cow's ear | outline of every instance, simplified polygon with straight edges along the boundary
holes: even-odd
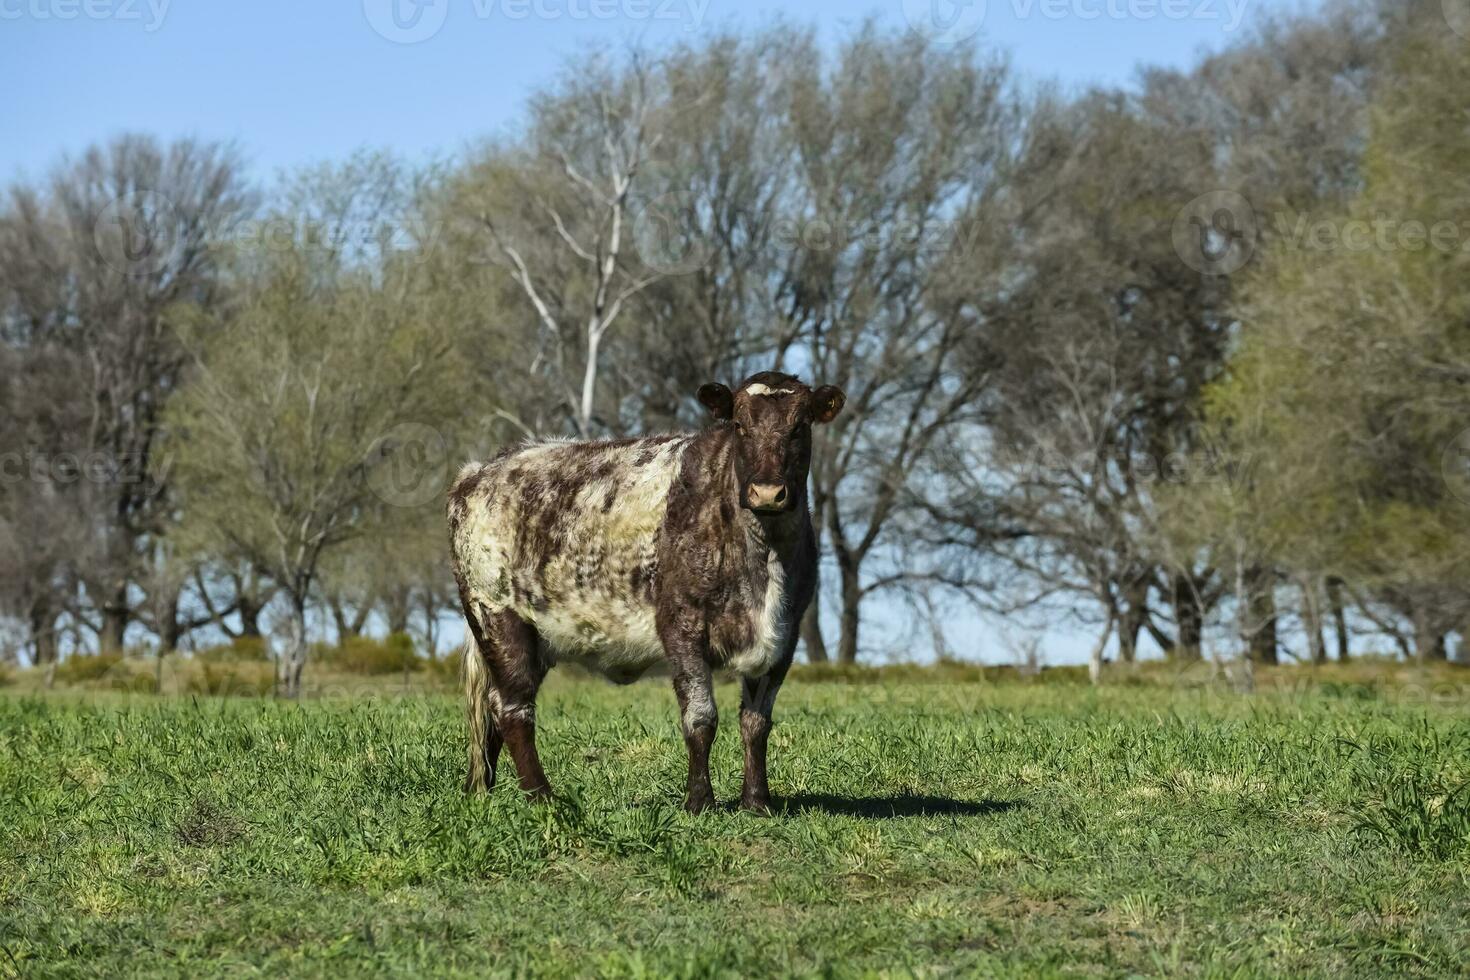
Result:
[[[709,411],[714,418],[722,421],[731,419],[733,414],[733,396],[729,388],[722,384],[711,382],[703,385],[698,389],[697,398]]]
[[[820,424],[831,422],[841,410],[845,402],[845,396],[841,389],[835,386],[825,385],[818,388],[812,393],[811,412],[813,421]]]

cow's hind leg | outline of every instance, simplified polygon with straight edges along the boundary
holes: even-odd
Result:
[[[499,703],[497,717],[499,731],[514,763],[521,790],[534,799],[550,798],[551,788],[543,771],[535,745],[536,696],[547,669],[538,649],[539,639],[535,629],[514,613],[507,610],[486,616],[483,625],[490,654],[487,659]]]
[[[489,791],[494,786],[503,740],[498,721],[499,697],[490,672],[491,648],[472,610],[466,605],[466,621],[470,636],[464,650],[463,672],[469,733],[468,772],[465,784],[465,792]]]

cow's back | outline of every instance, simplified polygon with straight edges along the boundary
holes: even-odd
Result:
[[[464,468],[450,493],[449,518],[457,574],[471,607],[494,613],[509,609],[533,625],[555,656],[583,660],[615,677],[635,675],[662,656],[654,621],[657,544],[669,494],[690,436],[586,443],[550,442],[528,444],[484,464]]]

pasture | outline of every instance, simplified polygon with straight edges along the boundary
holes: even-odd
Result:
[[[770,750],[777,814],[765,819],[731,810],[741,771],[733,687],[718,688],[722,719],[712,769],[721,808],[694,818],[679,809],[686,757],[666,681],[622,687],[553,674],[541,698],[540,739],[556,802],[527,806],[507,779],[488,797],[463,796],[462,706],[448,693],[356,695],[303,700],[0,691],[0,976],[453,974],[683,976],[783,974],[1190,975],[1452,975],[1470,970],[1470,706],[1462,686],[1328,683],[1241,696],[1204,686],[994,682],[917,670],[875,683],[832,682],[798,670],[781,695]]]

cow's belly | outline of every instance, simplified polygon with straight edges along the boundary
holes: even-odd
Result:
[[[540,611],[526,610],[522,615],[535,627],[553,662],[570,661],[624,683],[635,679],[664,658],[664,651],[658,636],[652,606],[635,606],[598,597],[566,598]]]
[[[633,681],[666,658],[656,627],[653,605],[631,604],[594,595],[567,598],[540,610],[517,610],[536,629],[553,662],[572,662],[622,683]],[[713,662],[746,678],[768,674],[784,652],[795,624],[787,613],[787,598],[779,578],[772,578],[761,601],[737,613],[740,622],[730,637],[714,637]]]

